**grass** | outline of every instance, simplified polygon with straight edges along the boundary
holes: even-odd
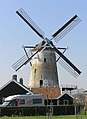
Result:
[[[49,118],[46,116],[28,116],[20,117],[14,116],[16,117],[12,117],[2,116],[4,117],[0,117],[0,119],[47,119]],[[81,115],[83,116],[79,115],[77,117],[74,115],[68,115],[66,116],[53,116],[50,118],[49,119],[87,119],[87,115]]]

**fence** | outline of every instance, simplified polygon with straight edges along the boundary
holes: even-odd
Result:
[[[37,115],[44,116],[48,114],[55,115],[55,116],[58,115],[74,115],[75,114],[75,108],[77,112],[76,113],[79,113],[80,111],[80,110],[79,106],[74,107],[76,106],[42,106],[40,107],[0,107],[0,116],[13,116],[14,115],[21,116],[19,115],[24,116],[36,116]]]

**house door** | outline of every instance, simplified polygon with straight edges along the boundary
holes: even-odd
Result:
[[[43,86],[43,80],[40,80],[40,87]]]

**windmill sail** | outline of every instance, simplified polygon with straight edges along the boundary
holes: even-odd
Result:
[[[52,35],[52,36],[57,43],[60,39],[61,39],[69,32],[82,20],[76,15],[73,17],[64,25]]]
[[[17,62],[15,62],[12,66],[15,71],[19,70],[23,65],[27,63],[28,59],[28,58],[25,54],[24,56],[20,58]]]
[[[57,63],[59,61],[61,57],[58,55],[57,54],[56,61]],[[68,48],[69,47],[65,48],[60,48],[64,50],[62,53],[63,55],[65,52]],[[59,49],[58,47],[57,49]]]
[[[27,64],[32,58],[33,57],[39,52],[45,48],[46,47],[40,47],[37,51],[30,56],[27,57],[27,55],[25,55],[18,60],[17,62],[12,65],[12,66],[16,72],[17,71],[22,67],[22,66]],[[28,57],[29,57],[29,58],[28,59]]]
[[[44,33],[37,25],[28,15],[24,10],[25,9],[21,8],[17,11],[15,12],[29,25],[40,37],[44,39]]]
[[[73,73],[74,71],[74,75],[75,73],[77,77],[77,73],[79,76],[81,72],[75,65],[73,65],[71,61],[62,54],[53,44],[51,44],[57,54],[62,58],[61,62],[63,62],[61,63],[65,65],[63,65],[66,69],[70,69],[72,72]],[[60,61],[59,60],[59,62],[60,62]]]
[[[70,66],[72,65],[69,65],[66,61],[61,58],[58,60],[58,63],[62,66],[72,75],[76,78],[81,74],[79,73],[74,69]]]

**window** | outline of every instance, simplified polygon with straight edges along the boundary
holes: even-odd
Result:
[[[44,58],[44,62],[46,62],[46,58]]]
[[[35,68],[34,73],[36,73],[36,69]]]
[[[48,81],[49,80],[45,79],[43,81],[43,86],[46,87],[48,86]]]
[[[25,104],[25,99],[20,99],[19,104],[22,105],[20,104]]]
[[[40,98],[38,99],[33,99],[33,104],[41,104],[42,103],[42,99]]]
[[[11,100],[11,102],[8,102],[10,103],[6,106],[17,106],[18,104],[18,100],[14,99],[16,100]]]
[[[59,105],[59,100],[57,100],[57,105]]]
[[[69,100],[64,100],[64,105],[68,105],[69,104]]]
[[[16,105],[15,101],[11,101],[8,106],[16,106]]]

